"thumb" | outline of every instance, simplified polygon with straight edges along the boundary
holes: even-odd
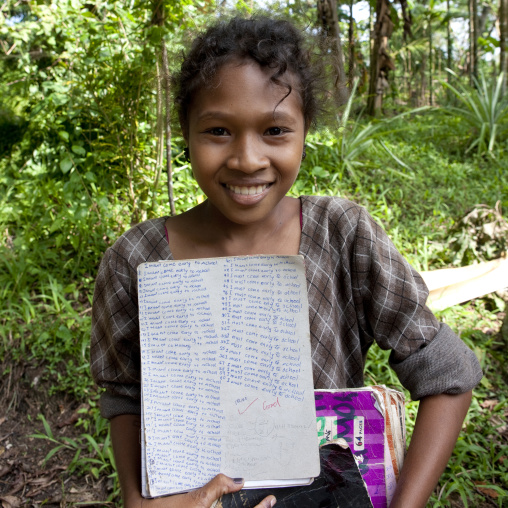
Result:
[[[271,495],[262,500],[255,508],[271,508],[276,504],[276,500],[275,496]]]
[[[189,492],[190,497],[195,501],[197,506],[205,508],[210,508],[213,502],[223,495],[229,493],[238,491],[243,487],[244,481],[243,479],[233,479],[221,474],[219,474],[202,487],[193,491]]]

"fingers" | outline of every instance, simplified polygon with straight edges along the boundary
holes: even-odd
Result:
[[[219,474],[208,483],[199,489],[189,492],[189,496],[191,497],[198,507],[209,508],[215,500],[224,494],[239,491],[243,487],[244,479],[233,479],[221,474]],[[272,506],[270,505],[266,505],[266,507]],[[263,508],[265,505],[260,505]]]
[[[276,502],[276,500],[275,496],[271,495],[262,500],[255,508],[270,508],[274,506]]]
[[[188,494],[194,502],[196,507],[208,508],[220,497],[225,494],[239,491],[243,487],[244,481],[243,479],[233,479],[221,474],[219,474],[211,480],[211,481],[201,488],[190,492]],[[261,501],[255,508],[272,508],[276,502],[275,496],[271,495]]]

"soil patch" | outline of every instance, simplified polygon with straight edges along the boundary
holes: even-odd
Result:
[[[49,395],[49,388],[58,384],[56,380],[42,380],[43,368],[24,363],[5,362],[2,366],[3,375],[0,382],[0,466],[0,504],[2,508],[33,507],[98,506],[114,506],[106,501],[112,486],[110,481],[106,478],[95,479],[92,474],[68,470],[77,450],[63,447],[48,459],[45,464],[45,459],[51,451],[57,447],[64,437],[75,439],[85,432],[83,428],[75,425],[80,415],[77,411],[88,407],[61,393]],[[49,425],[55,441],[33,437],[33,433],[46,435],[43,423],[38,415],[43,415]]]

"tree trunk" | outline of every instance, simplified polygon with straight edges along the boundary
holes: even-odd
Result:
[[[158,107],[157,116],[158,130],[162,130],[162,125],[164,126],[164,130],[166,162],[168,197],[171,215],[176,215],[174,200],[173,184],[172,177],[171,144],[171,128],[170,124],[171,108],[170,85],[170,75],[169,71],[167,50],[164,38],[161,41],[161,59],[162,73],[158,76],[159,80],[158,87]],[[158,26],[163,26],[165,18],[164,5],[163,0],[152,0],[152,15],[151,24]],[[165,107],[162,108],[162,98],[163,94],[165,99]],[[162,141],[163,135],[159,137],[161,145],[160,148],[162,154]],[[159,172],[156,176],[156,184],[158,184]],[[163,119],[161,118],[163,108],[165,113]],[[159,155],[156,160],[162,159]]]
[[[174,199],[174,193],[172,177],[171,145],[171,105],[170,82],[170,77],[167,52],[166,46],[164,40],[162,40],[162,55],[163,79],[165,102],[165,119],[164,123],[165,131],[166,167],[167,175],[168,197],[170,207],[170,211],[172,216],[176,215]]]
[[[487,24],[488,20],[492,10],[490,5],[483,5],[481,14],[478,19],[478,36],[481,37],[485,31]]]
[[[349,55],[349,60],[348,79],[349,89],[351,90],[354,80],[355,75],[356,59],[355,49],[354,30],[354,25],[353,10],[354,0],[350,0],[349,32],[348,33]]]
[[[422,106],[426,105],[426,83],[425,74],[426,62],[426,58],[425,54],[422,54],[422,60],[420,66],[420,91],[418,103],[418,106]]]
[[[453,71],[452,67],[453,49],[451,33],[450,5],[450,0],[446,0],[447,24],[447,68]],[[447,72],[447,81],[450,82],[451,74]]]
[[[333,63],[335,75],[334,94],[338,103],[342,104],[346,102],[348,97],[348,92],[346,86],[346,76],[344,68],[344,59],[341,42],[340,26],[339,25],[337,8],[337,0],[318,0],[317,6],[318,14],[318,21],[325,39],[325,44],[330,50],[333,56]]]
[[[410,105],[412,100],[413,95],[412,84],[412,63],[411,52],[408,48],[407,51],[407,96],[409,100]]]
[[[468,0],[468,41],[469,45],[468,58],[468,66],[467,66],[469,78],[469,84],[472,85],[473,81],[472,77],[473,75],[473,70],[474,66],[473,59],[474,61],[473,54],[473,45],[474,33],[473,12],[473,8],[472,6],[473,0]]]
[[[432,30],[432,19],[430,7],[429,8],[428,33],[429,49],[429,102],[430,106],[433,106],[433,48],[433,44],[432,39],[433,35]]]
[[[164,22],[164,5],[163,0],[152,0],[152,15],[150,23],[152,25],[158,26],[162,26]]]
[[[499,13],[499,20],[500,42],[500,57],[499,68],[500,72],[504,73],[503,88],[503,95],[506,91],[508,65],[508,0],[500,0]]]
[[[481,34],[479,31],[478,5],[478,0],[472,0],[473,14],[474,36],[473,42],[474,64],[473,71],[473,75],[476,80],[478,79],[478,38]]]
[[[478,76],[478,45],[477,47],[478,30],[477,0],[468,0],[469,20],[469,74],[471,86],[474,86],[475,80]]]
[[[369,92],[367,107],[367,113],[373,116],[379,114],[381,110],[384,91],[389,88],[388,75],[390,70],[396,69],[388,53],[388,40],[393,31],[393,23],[390,16],[390,5],[389,0],[376,0],[376,20],[374,28],[374,41],[371,59],[370,71]]]
[[[157,120],[156,127],[156,165],[155,163],[156,174],[152,190],[152,209],[157,215],[158,189],[162,172],[164,156],[164,112],[163,100],[164,96],[163,87],[163,76],[161,72],[161,64],[156,61],[157,82],[156,115]]]
[[[372,56],[374,45],[374,9],[371,2],[369,2],[369,53],[370,61],[372,61]]]

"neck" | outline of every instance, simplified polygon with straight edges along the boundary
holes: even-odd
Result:
[[[275,254],[297,254],[300,238],[300,200],[285,197],[280,203],[278,207],[267,217],[261,221],[244,224],[233,223],[207,201],[195,208],[196,218],[201,225],[202,240],[220,254],[225,256],[234,255]]]

